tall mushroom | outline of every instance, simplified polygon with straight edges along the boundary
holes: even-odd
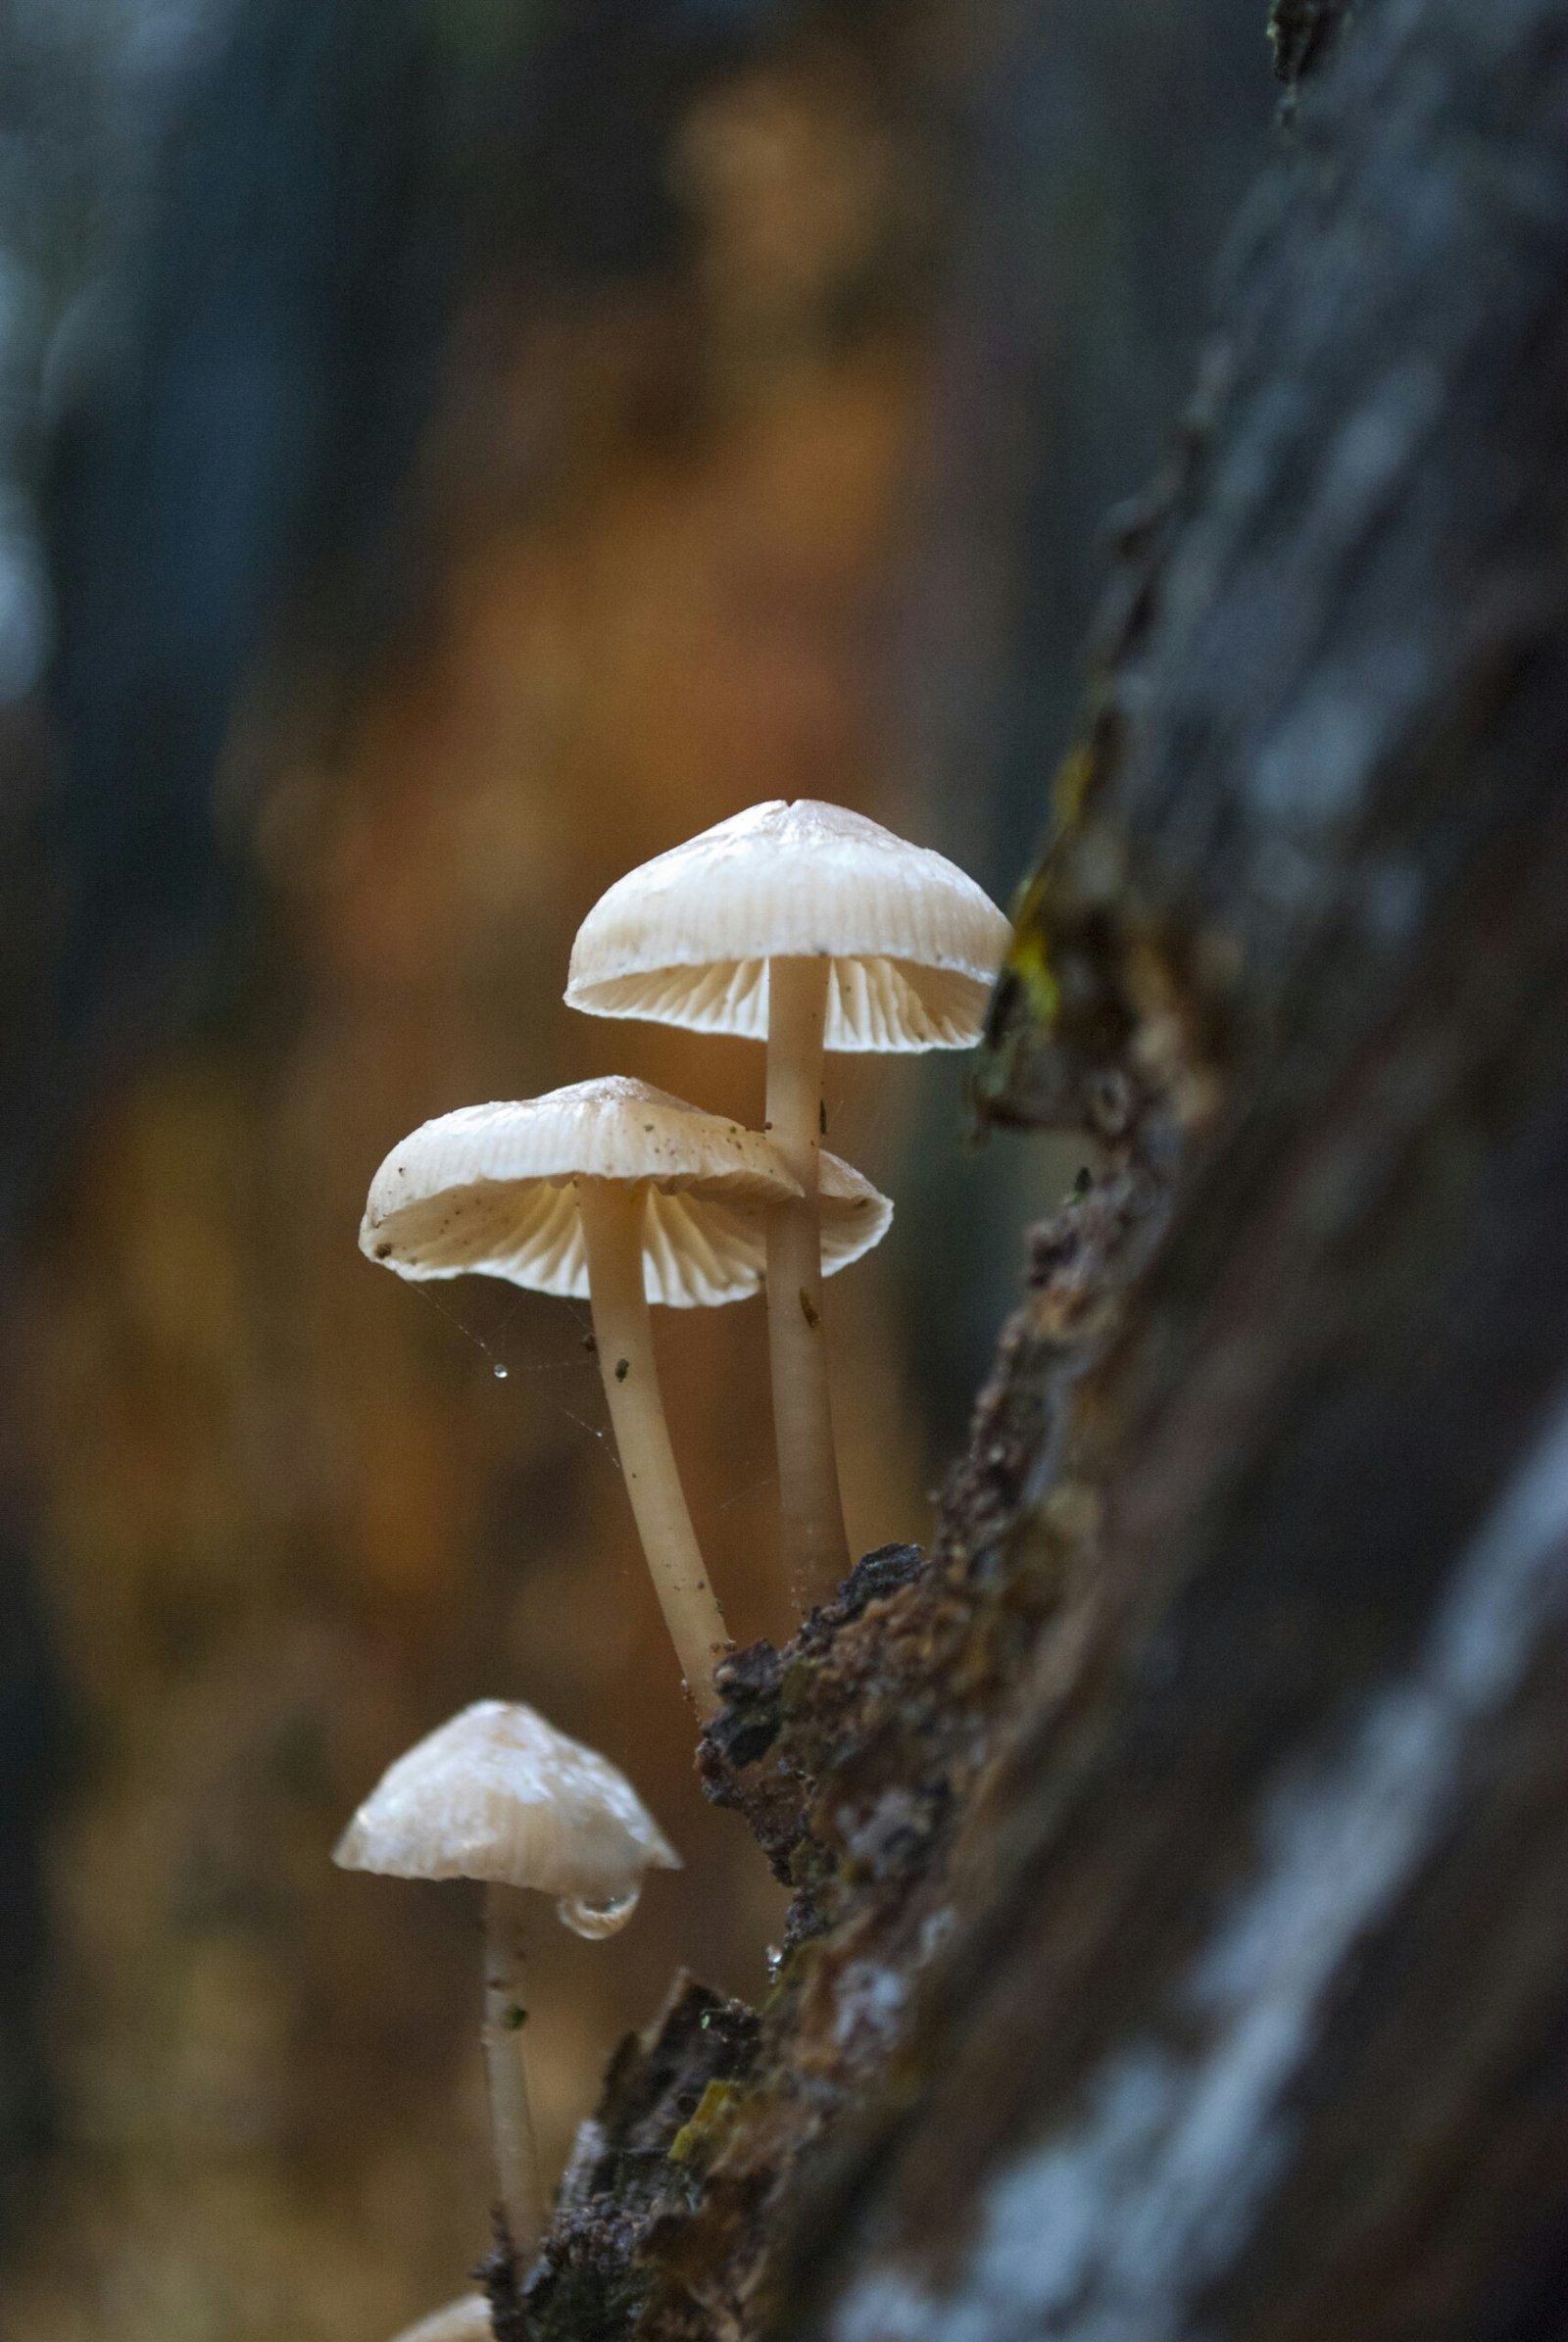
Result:
[[[530,2250],[544,2226],[546,2205],[519,2037],[525,2018],[515,1906],[517,1889],[553,1894],[563,1923],[584,1936],[602,1938],[631,1919],[648,1868],[679,1868],[681,1862],[624,1777],[603,1756],[566,1736],[527,1706],[485,1700],[470,1705],[395,1761],[357,1812],[333,1852],[341,1868],[421,1879],[472,1878],[486,1882],[482,2037],[498,2185],[511,2242],[518,2253]]]
[[[611,888],[585,918],[573,946],[565,1000],[590,1014],[646,1019],[767,1042],[765,1128],[797,1186],[769,1207],[767,1257],[769,1335],[784,1539],[792,1568],[810,1588],[823,1589],[847,1572],[849,1557],[834,1446],[816,1236],[824,1050],[900,1052],[968,1047],[978,1039],[987,998],[1012,930],[977,883],[940,854],[908,844],[871,820],[834,805],[807,800],[757,805],[631,872]]]
[[[796,1183],[766,1139],[636,1081],[613,1077],[571,1086],[536,1099],[467,1107],[426,1123],[390,1153],[372,1181],[360,1238],[363,1251],[406,1278],[419,1280],[484,1272],[543,1292],[590,1299],[600,1367],[629,1497],[665,1621],[686,1682],[701,1715],[713,1711],[712,1666],[727,1640],[684,1497],[663,1413],[649,1313],[650,1301],[679,1308],[727,1302],[757,1291],[765,1269],[765,1206],[796,1194]],[[821,1264],[830,1274],[876,1244],[891,1221],[892,1205],[851,1168],[828,1156],[822,1164]]]

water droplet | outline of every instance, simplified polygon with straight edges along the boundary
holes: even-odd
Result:
[[[767,1945],[765,1955],[768,1976],[771,1981],[776,1978],[782,1966],[783,1960],[782,1949]]]
[[[493,1367],[493,1373],[496,1380],[503,1381],[508,1379],[509,1371],[505,1364],[497,1362]]]
[[[631,1918],[640,1899],[639,1885],[620,1896],[598,1900],[576,1897],[564,1897],[557,1902],[557,1914],[563,1925],[587,1939],[602,1939],[618,1931]]]

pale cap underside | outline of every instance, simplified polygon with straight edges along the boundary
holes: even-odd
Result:
[[[1009,922],[977,884],[944,856],[907,843],[864,816],[809,800],[755,805],[624,876],[588,912],[573,947],[564,1000],[581,1011],[766,1039],[769,956],[810,956],[830,959],[825,1047],[834,1051],[901,1052],[970,1046],[978,1039],[990,991],[1011,937]]]
[[[644,1286],[649,1302],[674,1307],[718,1305],[756,1293],[765,1274],[765,1206],[800,1192],[766,1138],[634,1082],[618,1079],[578,1085],[538,1099],[465,1108],[424,1125],[389,1154],[372,1183],[359,1238],[365,1253],[412,1282],[483,1273],[552,1294],[586,1299],[589,1288],[575,1179],[605,1177],[645,1187]],[[821,1158],[821,1240],[824,1274],[833,1274],[876,1245],[891,1224],[893,1204],[852,1168],[825,1152]]]
[[[467,1707],[394,1762],[360,1808],[334,1850],[333,1860],[342,1868],[421,1879],[470,1878],[532,1889],[564,1899],[610,1906],[635,1894],[648,1868],[681,1868],[679,1859],[624,1776],[605,1757],[563,1734],[527,1706],[486,1700]]]

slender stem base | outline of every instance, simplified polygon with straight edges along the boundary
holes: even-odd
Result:
[[[577,1185],[599,1362],[625,1484],[654,1584],[690,1695],[702,1719],[713,1714],[718,1704],[713,1685],[714,1665],[730,1644],[721,1613],[711,1589],[680,1483],[663,1411],[643,1274],[642,1242],[647,1193],[641,1186],[582,1177]]]
[[[798,1592],[820,1600],[849,1573],[850,1561],[833,1435],[826,1338],[823,1323],[818,1204],[824,1030],[830,961],[825,957],[788,957],[769,962],[769,1017],[765,1112],[768,1138],[803,1190],[801,1198],[770,1207],[767,1222],[767,1307],[783,1542],[787,1566]]]
[[[528,2095],[522,2046],[522,1967],[514,1890],[493,1882],[485,1888],[484,1983],[482,2036],[493,2147],[500,2197],[514,2250],[523,2261],[530,2257],[546,2224],[547,2205]]]

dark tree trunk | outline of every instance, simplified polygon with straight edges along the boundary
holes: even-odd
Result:
[[[689,1997],[655,2051],[623,2060],[528,2296],[544,2332],[788,2333],[873,2342],[1013,2342],[1013,2338],[1544,2336],[1568,2332],[1568,7],[1558,0],[1383,0],[1355,20],[1302,87],[1292,132],[1235,240],[1217,333],[1172,472],[1123,530],[1084,743],[1061,770],[1056,838],[1027,899],[982,1081],[993,1119],[1094,1127],[1105,1152],[1094,1189],[1049,1223],[931,1557],[878,1556],[786,1654],[743,1653],[704,1755],[711,1789],[750,1812],[798,1891],[795,1933],[758,2038],[705,2009],[690,2088],[668,2055],[694,2023]]]

